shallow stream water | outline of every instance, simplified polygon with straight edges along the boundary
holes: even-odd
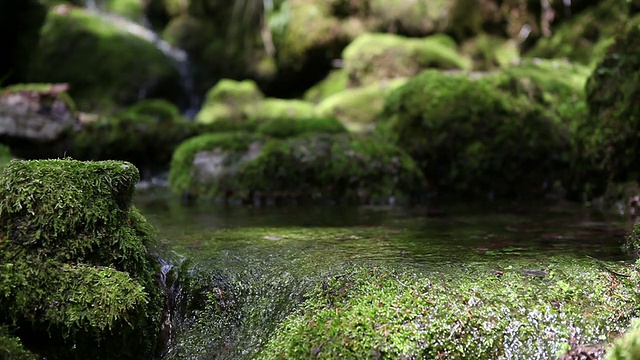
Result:
[[[224,274],[226,283],[243,283],[243,305],[252,309],[227,318],[201,313],[185,318],[177,344],[166,358],[193,359],[252,358],[268,338],[277,324],[295,309],[302,299],[302,295],[325,275],[346,264],[376,264],[413,270],[418,273],[461,271],[486,271],[512,269],[516,271],[544,272],[544,262],[555,255],[565,259],[598,259],[614,264],[630,261],[621,248],[626,234],[630,231],[632,223],[622,216],[602,214],[575,204],[525,206],[521,204],[460,204],[448,206],[438,205],[410,208],[381,206],[373,207],[342,207],[334,205],[249,207],[205,202],[187,206],[163,189],[137,194],[136,205],[146,218],[157,228],[161,255],[167,259],[190,258],[198,268],[214,270]],[[251,323],[241,320],[250,317],[259,318]]]

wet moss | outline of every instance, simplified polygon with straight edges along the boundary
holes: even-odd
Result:
[[[606,289],[611,285],[610,274],[593,264],[563,258],[538,262],[531,265],[545,268],[544,277],[534,277],[505,268],[500,277],[467,265],[456,273],[438,273],[422,274],[411,271],[368,266],[348,267],[323,281],[307,298],[300,309],[280,324],[258,358],[263,359],[320,357],[330,359],[369,356],[376,358],[435,358],[444,357],[458,359],[472,358],[479,359],[512,358],[546,359],[558,356],[565,351],[571,338],[578,337],[581,342],[594,343],[606,340],[609,333],[620,329],[634,312],[633,297],[635,281],[619,282],[612,290],[615,295],[607,294]],[[585,289],[584,281],[594,285]]]
[[[435,191],[446,194],[486,196],[530,196],[548,191],[550,186],[562,176],[558,173],[567,166],[558,155],[565,153],[568,146],[567,134],[533,102],[524,97],[513,97],[496,86],[495,79],[488,77],[473,79],[464,74],[451,75],[428,69],[389,95],[378,129],[410,154],[417,162]]]
[[[172,63],[154,44],[133,35],[97,15],[78,8],[53,7],[49,10],[46,21],[42,29],[39,43],[30,65],[29,82],[70,83],[70,93],[81,110],[102,110],[130,104],[138,100],[140,92],[145,92],[147,96],[178,100],[182,96],[179,83],[179,76]]]
[[[162,307],[162,296],[155,280],[158,267],[148,248],[155,242],[154,230],[131,205],[135,183],[140,179],[137,170],[132,164],[117,161],[85,163],[66,159],[61,160],[13,161],[4,169],[0,181],[0,258],[0,301],[0,323],[17,325],[17,334],[27,348],[44,357],[56,358],[135,359],[149,356],[154,352]]]
[[[455,42],[444,35],[439,35],[418,39],[407,38],[391,34],[363,34],[354,40],[343,52],[344,68],[348,75],[350,86],[358,86],[371,84],[386,79],[412,76],[427,68],[448,69],[467,69],[470,65],[469,60],[457,52]]]

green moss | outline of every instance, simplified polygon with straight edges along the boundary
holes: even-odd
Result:
[[[526,98],[513,97],[496,87],[494,79],[490,77],[473,80],[463,74],[449,75],[428,69],[389,95],[379,126],[380,131],[385,133],[414,158],[437,191],[444,193],[508,196],[538,195],[562,176],[558,172],[567,166],[558,155],[565,153],[568,146],[567,134],[554,119],[546,116],[535,103]]]
[[[348,81],[347,75],[345,71],[341,69],[331,71],[324,79],[305,92],[302,99],[316,103],[320,102],[330,96],[346,89]]]
[[[24,348],[19,338],[12,336],[8,331],[6,327],[0,327],[0,355],[3,359],[22,360],[36,360],[39,358]]]
[[[0,280],[0,322],[19,325],[21,338],[26,347],[45,357],[55,358],[136,359],[149,356],[154,350],[162,306],[162,296],[155,280],[158,265],[147,249],[155,242],[154,230],[131,205],[135,184],[139,179],[138,171],[132,164],[121,162],[82,162],[66,160],[13,161],[4,169],[0,181]]]
[[[79,109],[109,109],[122,104],[129,104],[137,100],[141,91],[145,91],[148,96],[175,99],[181,98],[178,74],[170,60],[152,43],[137,37],[97,15],[78,8],[72,8],[66,13],[57,11],[54,7],[49,12],[41,33],[40,41],[31,63],[29,80],[33,82],[62,83],[70,83],[70,94],[76,101]]]
[[[355,39],[343,52],[344,68],[348,75],[350,86],[356,86],[372,84],[380,80],[412,76],[427,68],[450,69],[467,69],[470,65],[469,60],[457,53],[455,45],[443,39],[444,35],[419,39],[406,38],[391,34],[364,34]]]
[[[520,59],[520,53],[517,44],[514,40],[510,40],[485,34],[481,34],[464,43],[462,47],[462,52],[470,57],[473,62],[473,68],[477,70],[489,70],[506,67],[515,63]]]
[[[264,96],[254,82],[250,80],[238,81],[227,79],[222,79],[213,87],[207,92],[204,105],[200,111],[196,116],[196,121],[203,123],[211,123],[221,119],[238,120],[245,118],[247,114]]]
[[[4,144],[0,144],[0,172],[13,158],[13,156],[10,148]]]
[[[379,31],[384,32],[396,32],[407,35],[416,36],[423,36],[438,32],[444,31],[446,25],[446,21],[445,17],[449,10],[449,2],[441,0],[420,0],[413,2],[409,2],[401,0],[371,0],[369,3],[370,16],[375,28]]]
[[[581,63],[593,68],[605,55],[608,47],[613,43],[614,37],[622,31],[625,25],[631,21],[630,3],[613,0],[607,0],[588,8],[561,24],[550,38],[541,38],[526,55],[532,57],[555,58],[566,58],[572,61]]]
[[[325,198],[349,202],[367,202],[371,200],[386,200],[393,196],[401,197],[409,194],[421,184],[422,176],[414,163],[403,151],[388,143],[372,138],[357,138],[346,135],[321,135],[304,136],[285,140],[272,140],[266,143],[259,155],[242,166],[239,171],[239,188],[248,191],[256,191],[269,196],[277,195],[286,197],[317,198]]]
[[[258,133],[266,136],[278,138],[286,138],[311,133],[324,133],[331,134],[342,133],[347,131],[340,121],[334,118],[328,117],[330,118],[312,118],[304,119],[276,118],[268,120],[257,128]]]
[[[315,108],[313,104],[309,102],[301,100],[280,99],[272,98],[267,98],[257,103],[254,107],[246,109],[248,117],[260,120],[264,120],[280,118],[298,118],[302,119],[307,118],[312,118],[316,116]]]
[[[605,360],[630,360],[640,358],[640,320],[635,318],[632,322],[630,327],[622,338],[618,339],[614,342],[613,346],[607,349]]]
[[[162,31],[162,35],[163,39],[172,45],[184,50],[189,54],[190,59],[199,60],[202,56],[208,42],[212,36],[210,28],[200,19],[190,16],[180,16],[172,19]]]
[[[317,105],[317,111],[320,116],[332,116],[338,118],[350,131],[357,132],[366,132],[373,129],[384,106],[386,96],[407,81],[400,78],[386,82],[382,82],[358,88],[346,89],[330,96]]]
[[[452,359],[539,358],[555,358],[567,349],[570,338],[575,337],[587,343],[600,342],[621,318],[629,318],[634,312],[632,303],[635,281],[626,281],[612,289],[615,295],[607,294],[611,275],[595,265],[564,258],[528,264],[525,259],[520,265],[546,269],[545,277],[531,277],[511,268],[503,269],[503,276],[490,275],[489,271],[464,266],[454,273],[436,273],[422,274],[412,271],[392,270],[384,266],[346,268],[319,284],[300,309],[280,324],[260,355],[260,359],[321,357],[326,359],[357,358],[365,354],[378,358],[437,358],[445,356]],[[586,282],[593,285],[587,288],[582,285]]]
[[[61,84],[37,83],[22,83],[9,86],[2,89],[2,93],[28,92],[43,95],[52,95],[59,98],[64,101],[70,113],[74,114],[77,110],[75,103],[67,91],[58,91],[60,90],[55,88]]]
[[[146,172],[164,168],[169,163],[174,149],[184,140],[193,135],[195,131],[194,126],[180,115],[176,106],[163,100],[151,99],[139,102],[130,107],[111,116],[102,116],[95,121],[85,125],[74,136],[74,147],[68,154],[80,159],[97,160],[115,159],[130,161],[145,171],[145,175],[150,175]]]
[[[249,150],[252,143],[257,141],[257,137],[244,133],[222,133],[218,134],[205,134],[190,139],[182,143],[174,152],[170,167],[169,180],[171,188],[174,192],[181,194],[187,193],[194,195],[212,198],[222,196],[229,190],[235,187],[233,179],[237,170],[238,163]],[[195,167],[194,161],[198,153],[209,153],[222,159],[222,167],[218,174],[199,174]]]

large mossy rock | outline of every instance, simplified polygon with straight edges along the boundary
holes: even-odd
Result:
[[[262,93],[255,82],[250,80],[239,81],[228,79],[222,79],[207,92],[203,106],[196,116],[196,121],[203,124],[212,123],[221,120],[241,121],[247,117],[249,112],[253,110],[264,97]]]
[[[640,155],[640,142],[638,136],[640,129],[640,102],[637,101],[640,95],[640,31],[640,25],[633,24],[629,26],[625,32],[618,37],[615,43],[608,51],[604,59],[594,71],[587,84],[587,99],[589,110],[589,122],[583,129],[586,138],[585,155],[593,169],[600,172],[604,181],[610,180],[621,182],[640,179],[640,173],[637,166],[637,160]]]
[[[96,119],[83,124],[73,135],[73,143],[67,154],[81,160],[123,160],[131,162],[141,169],[143,176],[147,177],[158,171],[165,170],[170,161],[174,150],[181,142],[195,134],[197,130],[194,125],[180,115],[177,108],[172,104],[160,99],[149,99],[137,103],[111,116],[100,116]]]
[[[379,129],[406,151],[417,161],[434,191],[445,194],[487,196],[537,196],[549,190],[555,182],[562,179],[560,172],[567,166],[564,157],[569,148],[568,133],[557,121],[526,96],[513,96],[501,88],[494,77],[469,78],[466,74],[447,74],[429,69],[395,91],[388,97],[383,114],[380,119]]]
[[[93,110],[108,109],[121,105],[128,105],[138,100],[141,94],[151,97],[164,98],[176,102],[183,96],[178,73],[170,59],[151,42],[135,35],[100,15],[77,8],[61,5],[52,8],[48,13],[46,21],[42,29],[39,43],[30,66],[29,80],[33,82],[61,82],[70,84],[70,93],[81,110]]]
[[[64,160],[13,161],[4,169],[0,180],[0,324],[16,326],[14,334],[20,337],[25,347],[44,358],[61,359],[148,359],[155,349],[163,302],[156,278],[158,264],[148,250],[155,240],[154,230],[131,204],[135,184],[139,179],[138,171],[132,164],[123,162],[83,162]]]
[[[238,133],[207,134],[186,141],[175,151],[169,179],[173,190],[180,193],[213,198],[236,196],[244,200],[252,200],[260,197],[268,199],[330,199],[338,201],[361,202],[407,197],[423,186],[421,173],[411,158],[401,150],[393,145],[374,138],[358,138],[339,133],[344,131],[335,120],[308,119],[304,120],[281,120],[269,122],[257,129],[264,138]]]
[[[343,52],[344,68],[348,77],[349,85],[353,87],[372,84],[381,80],[412,76],[428,68],[448,70],[468,68],[470,64],[469,60],[457,52],[457,45],[452,39],[444,35],[437,35],[420,39],[407,38],[391,34],[363,34],[354,40]]]

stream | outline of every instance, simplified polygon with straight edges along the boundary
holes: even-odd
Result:
[[[545,275],[545,265],[558,259],[562,262],[581,261],[594,262],[601,260],[613,266],[631,261],[621,248],[633,222],[618,215],[606,215],[575,204],[525,206],[520,204],[457,205],[408,208],[387,206],[342,207],[333,205],[249,207],[202,202],[187,207],[164,188],[139,192],[135,203],[150,223],[157,227],[160,251],[163,257],[177,264],[188,259],[190,272],[198,271],[200,277],[214,277],[215,286],[203,286],[201,292],[218,292],[232,295],[218,298],[228,302],[230,311],[224,312],[202,305],[196,310],[187,310],[179,322],[177,334],[164,359],[250,359],[255,357],[281,321],[298,308],[304,299],[304,295],[331,274],[339,274],[346,267],[355,265],[384,266],[420,274],[439,273],[456,277],[475,272],[518,271],[532,276]],[[531,358],[545,359],[558,351],[558,343],[544,343],[538,352],[530,352]],[[584,336],[592,340],[602,339],[602,333]],[[621,325],[612,325],[606,331],[622,331]],[[533,344],[520,344],[513,347],[526,348]]]

